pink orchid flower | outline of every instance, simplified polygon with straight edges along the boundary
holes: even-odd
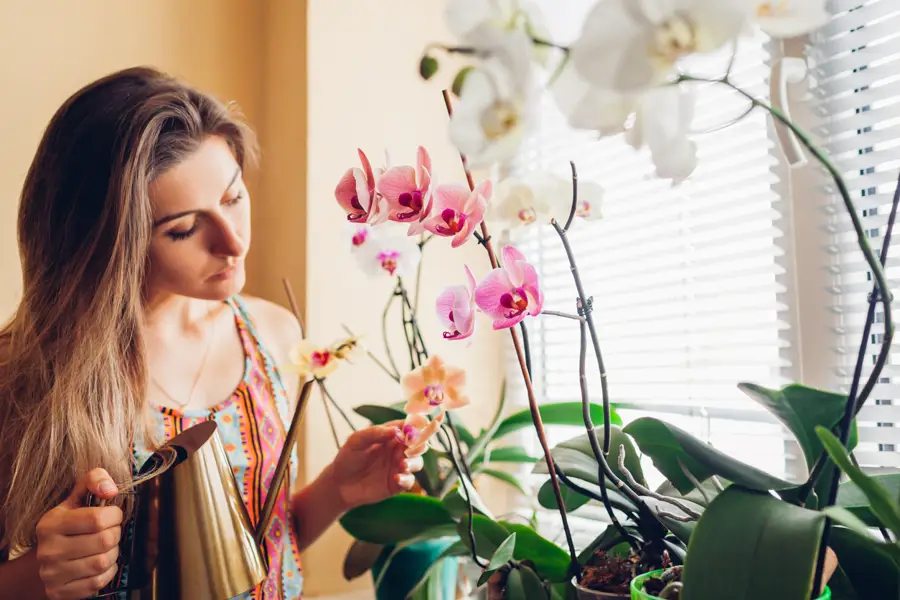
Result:
[[[431,216],[422,222],[425,229],[437,235],[454,238],[451,244],[453,248],[459,247],[471,237],[484,218],[485,212],[492,193],[492,185],[490,180],[486,180],[470,191],[466,185],[456,183],[439,185],[433,190],[434,202]]]
[[[435,355],[430,358],[427,363],[405,375],[400,382],[407,401],[404,410],[407,414],[429,414],[436,408],[443,410],[451,410],[463,407],[469,403],[468,398],[463,395],[462,389],[465,384],[466,376],[465,371],[458,368],[447,366],[441,358]]]
[[[467,284],[448,287],[438,298],[436,304],[438,318],[444,327],[443,338],[451,340],[459,340],[468,338],[473,334],[475,327],[475,306],[474,293],[476,285],[476,281],[470,270],[466,265]]]
[[[526,261],[524,255],[512,246],[506,245],[501,252],[503,266],[492,271],[475,289],[475,302],[480,309],[493,318],[493,326],[494,330],[512,327],[524,319],[526,315],[536,316],[541,313],[544,298],[539,286],[537,273],[534,267]]]
[[[431,161],[428,152],[420,146],[417,152],[417,164],[415,168],[405,165],[388,168],[379,178],[377,188],[385,203],[387,212],[386,216],[389,220],[404,223],[412,223],[409,234],[413,235],[422,231],[419,224],[429,213],[431,201]]]
[[[411,414],[407,416],[403,425],[398,434],[399,439],[407,446],[405,452],[406,458],[414,458],[423,455],[428,449],[430,445],[429,440],[435,435],[442,425],[444,417],[444,411],[441,411],[437,416],[430,420],[426,415],[420,414]]]
[[[365,222],[374,223],[380,220],[379,211],[380,199],[375,192],[375,177],[370,163],[363,150],[357,149],[363,167],[362,169],[355,167],[348,169],[341,178],[335,189],[335,196],[338,202],[347,214],[347,219],[352,222],[365,223]]]
[[[323,379],[332,373],[339,365],[338,358],[329,347],[318,347],[306,340],[302,340],[290,350],[288,369],[304,377],[312,376],[317,379]]]

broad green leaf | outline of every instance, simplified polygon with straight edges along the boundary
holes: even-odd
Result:
[[[840,566],[850,583],[859,600],[865,600],[883,598],[900,598],[900,568],[883,543],[877,542],[868,535],[862,536],[842,527],[833,527],[829,541],[829,545],[836,554]]]
[[[423,595],[427,590],[427,583],[432,579],[432,575],[440,569],[444,559],[451,557],[456,557],[467,556],[470,552],[467,546],[461,540],[455,542],[447,548],[429,568],[412,590],[407,598],[416,597],[432,598],[435,596]]]
[[[487,468],[479,469],[479,473],[502,481],[512,486],[524,495],[528,495],[526,491],[515,476],[505,471]]]
[[[671,482],[667,480],[657,487],[656,492],[667,497],[682,500],[686,500],[694,504],[704,508],[708,506],[709,502],[706,498],[713,499],[720,493],[718,488],[711,478],[701,484],[700,489],[694,489],[683,495]],[[719,484],[724,488],[731,484],[730,482],[721,478],[717,478]]]
[[[770,412],[791,431],[803,451],[808,469],[812,469],[824,449],[815,432],[816,427],[821,426],[831,430],[839,423],[844,413],[848,396],[816,389],[797,384],[790,384],[778,390],[770,389],[750,383],[740,383],[738,388]],[[855,421],[852,426],[849,446],[851,450],[858,443]]]
[[[840,483],[837,499],[837,505],[846,508],[870,527],[875,527],[882,525],[871,511],[868,498],[858,485],[851,480]],[[900,498],[900,473],[869,476],[885,488],[890,498]]]
[[[560,491],[563,499],[563,503],[567,512],[573,512],[590,501],[590,498],[577,492],[561,482],[560,483]],[[558,505],[552,484],[549,478],[541,487],[538,494],[538,500],[540,505],[545,508],[552,509],[557,509]]]
[[[428,449],[423,456],[423,468],[415,474],[416,478],[420,485],[425,491],[428,496],[435,496],[440,484],[441,476],[438,453],[432,449]]]
[[[494,439],[497,430],[500,426],[502,414],[505,409],[507,388],[505,378],[501,385],[501,393],[497,408],[491,421],[488,427],[482,431],[478,438],[471,442],[467,442],[468,451],[466,454],[466,460],[472,465]]]
[[[849,529],[863,536],[869,537],[869,526],[847,509],[839,506],[830,506],[823,509],[822,512],[831,519]]]
[[[709,506],[696,526],[690,540],[684,574],[684,600],[720,600],[725,589],[730,600],[794,600],[810,598],[814,570],[825,517],[822,513],[801,508],[768,495],[733,485],[720,494]]]
[[[456,486],[448,492],[441,501],[442,505],[446,508],[453,518],[457,518],[468,514],[468,507],[464,493],[469,490],[468,486],[465,490]],[[491,518],[491,513],[484,503],[476,491],[472,496],[473,511]]]
[[[465,444],[467,448],[471,448],[475,442],[475,438],[473,434],[463,425],[459,423],[454,423],[456,429],[461,441]]]
[[[480,558],[486,558],[492,556],[503,541],[512,533],[499,523],[482,515],[475,514],[471,522],[475,540],[475,550]],[[462,542],[472,551],[471,541],[469,535],[469,515],[463,515],[457,524],[456,530]]]
[[[405,420],[406,414],[401,410],[393,407],[378,405],[362,405],[353,409],[356,413],[370,421],[374,425],[379,425],[394,420]]]
[[[498,448],[492,448],[478,457],[473,464],[473,468],[483,463],[489,464],[495,462],[533,463],[540,459],[530,455],[522,446],[507,446]]]
[[[619,533],[612,525],[608,525],[599,536],[579,553],[578,558],[579,564],[585,564],[594,554],[597,550],[608,551],[612,548],[625,541],[619,534]],[[624,529],[639,541],[642,541],[642,537],[636,527],[625,525]]]
[[[599,486],[599,464],[595,457],[588,434],[584,434],[560,444],[551,450],[551,454],[565,474],[571,477],[575,477]],[[625,480],[625,475],[620,470],[618,465],[620,452],[619,447],[624,445],[625,451],[625,465],[639,484],[646,485],[638,453],[630,437],[618,426],[612,426],[610,431],[611,437],[609,454],[607,461],[612,471],[621,479]],[[548,474],[546,461],[542,459],[535,466],[533,473]],[[603,438],[603,429],[599,427],[596,431],[598,441],[602,452]]]
[[[506,593],[505,600],[547,600],[548,596],[538,575],[532,570],[524,565],[520,565],[510,571],[507,581]]]
[[[440,527],[449,528],[452,534],[456,523],[439,499],[416,494],[402,493],[380,502],[355,508],[347,512],[340,520],[342,527],[354,538],[371,543],[384,544],[395,543],[418,536],[427,531],[435,530]]]
[[[851,581],[839,564],[827,584],[832,595],[832,600],[862,600],[856,593]]]
[[[754,490],[782,490],[794,487],[794,484],[773,476],[733,458],[719,451],[679,428],[654,418],[645,417],[635,420],[626,427],[624,431],[633,437],[643,453],[651,458],[655,467],[684,495],[695,488],[682,470],[679,461],[702,483],[715,474],[735,483]]]
[[[564,402],[562,403],[547,403],[539,406],[539,411],[544,425],[557,425],[584,426],[582,407],[581,402]],[[510,416],[503,420],[493,437],[494,440],[499,439],[511,433],[533,425],[530,409],[526,409]],[[590,410],[592,422],[598,430],[603,430],[603,414],[602,405],[592,403]],[[615,408],[610,406],[611,424],[621,425],[622,421]]]
[[[852,481],[856,484],[869,500],[870,507],[875,516],[896,536],[900,536],[900,509],[898,509],[897,499],[890,496],[887,491],[872,477],[862,472],[860,468],[853,464],[846,449],[841,444],[839,439],[827,429],[819,426],[816,431],[828,454],[838,467],[849,476]]]
[[[576,600],[577,596],[577,592],[571,582],[565,582],[561,583],[553,583],[550,587],[550,600]]]
[[[512,532],[507,538],[498,548],[493,555],[490,560],[487,570],[493,571],[508,563],[512,558],[514,554],[516,538],[516,533]]]
[[[423,541],[451,537],[455,537],[455,528],[451,529],[445,525],[441,525],[426,531],[419,535],[412,538],[406,539],[390,546],[390,551],[380,565],[379,573],[374,582],[375,589],[379,588],[383,579],[388,572],[392,562],[397,555],[402,551],[407,548]]]
[[[499,522],[509,532],[517,534],[514,556],[516,560],[528,560],[533,563],[538,574],[543,578],[555,582],[567,581],[573,574],[569,572],[571,561],[568,553],[557,545],[543,537],[530,527],[519,523]]]

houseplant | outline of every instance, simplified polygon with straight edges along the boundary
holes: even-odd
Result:
[[[827,17],[822,0],[774,3],[745,0],[681,0],[675,4],[602,0],[586,19],[580,39],[566,47],[540,36],[541,25],[523,8],[504,14],[497,4],[457,0],[448,5],[448,23],[461,44],[431,46],[420,62],[420,73],[428,80],[437,70],[436,49],[473,58],[453,79],[460,101],[451,115],[450,132],[466,163],[484,167],[510,156],[527,130],[541,87],[533,62],[546,64],[548,48],[563,58],[549,76],[550,87],[571,125],[607,135],[624,131],[631,145],[650,148],[659,175],[677,181],[688,177],[696,165],[696,150],[689,137],[693,85],[722,85],[747,98],[748,110],[766,110],[779,126],[787,128],[832,177],[874,281],[867,326],[874,321],[875,306],[880,304],[886,329],[880,353],[868,378],[861,380],[862,351],[848,395],[792,385],[775,391],[744,383],[741,388],[770,411],[795,435],[811,473],[805,482],[786,481],[740,463],[659,419],[640,419],[620,431],[613,428],[599,336],[565,236],[575,215],[587,208],[579,202],[577,178],[573,168],[571,210],[551,221],[572,263],[578,314],[563,315],[580,324],[583,365],[588,334],[600,374],[604,418],[595,423],[582,376],[585,438],[577,441],[589,459],[579,476],[557,462],[547,440],[531,379],[524,321],[542,314],[542,296],[536,273],[523,254],[510,245],[501,249],[502,265],[482,218],[492,189],[486,181],[477,185],[467,168],[468,188],[435,191],[415,180],[402,194],[372,194],[345,207],[350,218],[377,224],[380,217],[453,238],[454,247],[474,239],[485,248],[493,270],[481,283],[456,287],[437,308],[448,327],[447,339],[464,339],[471,331],[476,306],[493,319],[493,327],[510,331],[543,456],[550,491],[566,535],[567,562],[530,528],[514,527],[475,513],[473,493],[465,493],[466,513],[457,519],[431,508],[423,522],[436,527],[455,525],[461,540],[454,552],[468,551],[484,569],[484,579],[496,597],[516,598],[571,596],[570,577],[582,582],[587,558],[576,553],[566,517],[570,491],[601,502],[614,525],[604,539],[615,548],[620,538],[632,548],[622,559],[634,563],[633,576],[675,553],[662,542],[687,539],[683,585],[683,599],[711,599],[726,595],[792,600],[818,596],[821,582],[828,580],[827,556],[834,533],[828,509],[838,501],[839,482],[814,430],[819,426],[837,433],[840,448],[854,448],[854,417],[870,395],[888,356],[893,334],[891,300],[882,265],[873,252],[840,171],[787,116],[732,83],[730,63],[721,77],[698,77],[679,69],[679,61],[694,53],[714,50],[738,39],[745,26],[754,22],[776,36],[793,36],[818,27]],[[635,472],[615,474],[612,440],[621,433],[635,442],[681,495],[721,478],[729,483],[695,515],[674,513],[649,499],[672,505],[673,493],[648,494]],[[841,566],[834,566],[834,596],[850,598],[862,584]],[[520,214],[529,219],[540,212],[536,204]],[[616,511],[635,517],[633,529]],[[655,528],[647,541],[640,529]],[[630,505],[610,494],[612,490],[626,497]],[[628,445],[622,442],[619,455],[628,454]],[[594,483],[596,492],[581,484]]]

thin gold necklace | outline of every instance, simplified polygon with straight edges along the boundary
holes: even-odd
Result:
[[[184,409],[191,402],[197,386],[200,380],[210,353],[217,329],[218,319],[213,321],[206,350],[199,368],[195,377],[186,402],[180,402],[162,386],[156,378],[151,375],[151,382],[180,409]],[[212,307],[207,314],[208,319],[212,313]]]

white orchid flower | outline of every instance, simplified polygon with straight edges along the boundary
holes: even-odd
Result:
[[[352,251],[361,269],[368,275],[374,277],[387,275],[393,277],[414,275],[421,256],[421,251],[414,239],[408,236],[406,226],[390,222],[386,222],[373,227],[361,226],[354,231],[351,239]]]
[[[571,47],[571,59],[579,74],[588,82],[596,87],[623,92],[636,92],[660,83],[671,76],[677,61],[692,54],[712,52],[739,36],[751,16],[751,6],[747,0],[600,0],[587,16],[580,37]]]
[[[468,157],[471,167],[482,167],[511,158],[517,150],[526,133],[534,123],[538,110],[539,91],[528,54],[530,41],[524,33],[515,31],[505,34],[503,45],[466,76],[450,124],[450,138],[459,151]]]
[[[672,179],[674,183],[679,183],[691,175],[697,166],[697,145],[687,137],[694,114],[695,98],[693,90],[684,86],[663,86],[646,91],[637,98],[635,104],[635,118],[632,126],[626,133],[626,139],[636,150],[646,146],[650,151],[658,177]]]
[[[633,100],[630,96],[597,87],[586,81],[570,62],[562,71],[550,88],[557,106],[566,118],[571,128],[600,132],[601,136],[614,135],[624,131],[626,121],[635,108]]]
[[[532,2],[520,2],[513,0],[448,0],[444,12],[445,21],[452,34],[462,41],[482,53],[488,53],[502,45],[503,37],[512,30],[520,30],[527,34],[541,40],[549,40],[549,32],[540,8]],[[530,49],[531,58],[544,65],[549,57],[548,48],[534,43]]]
[[[504,231],[508,231],[535,223],[547,225],[552,217],[562,222],[567,219],[572,207],[572,187],[570,179],[544,172],[536,172],[523,177],[507,177],[496,186],[490,219]],[[576,217],[592,220],[602,217],[601,208],[604,190],[598,183],[587,181],[579,181],[577,201],[575,213]]]
[[[757,21],[764,32],[774,37],[783,38],[799,36],[814,31],[829,21],[830,15],[826,7],[826,0],[775,0],[767,1],[753,0],[755,7],[755,12]]]

